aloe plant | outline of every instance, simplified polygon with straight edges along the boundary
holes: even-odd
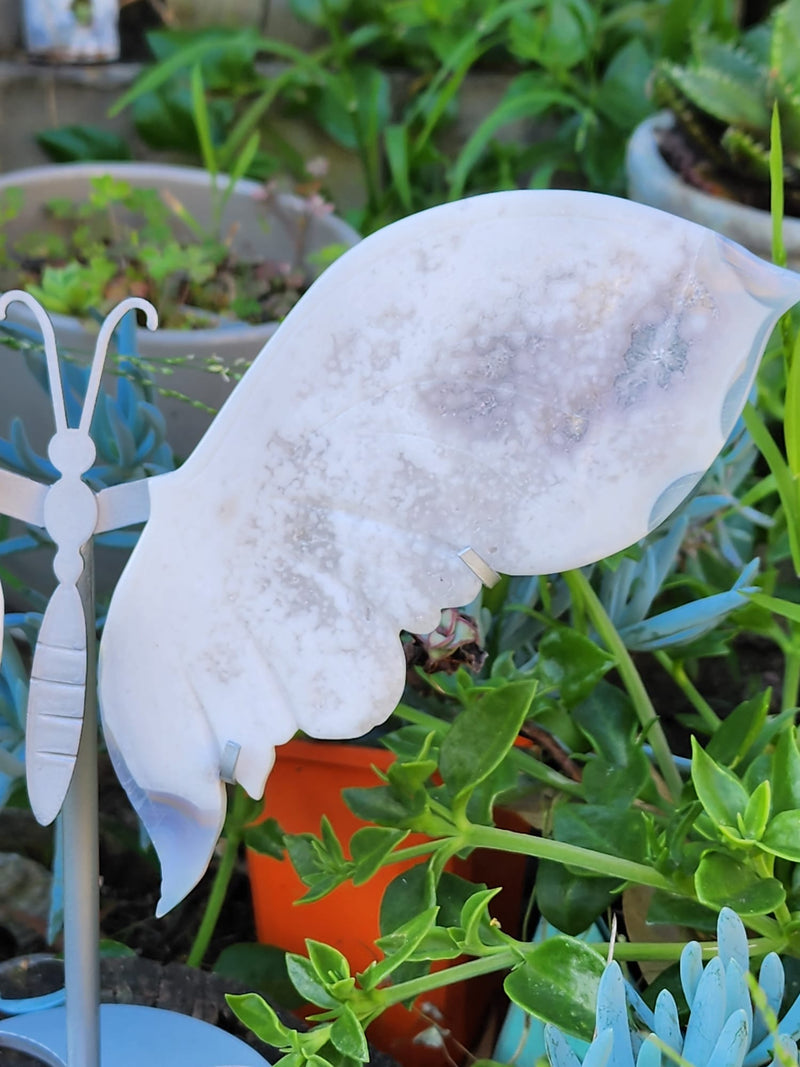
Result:
[[[776,105],[780,116],[788,208],[794,213],[800,212],[800,50],[796,47],[800,34],[800,0],[787,0],[775,8],[768,19],[743,33],[738,40],[724,40],[704,30],[693,35],[691,56],[684,66],[668,62],[659,63],[654,75],[653,94],[656,104],[672,109],[678,124],[718,171],[768,186],[770,131],[772,111]]]
[[[664,1067],[673,1062],[689,1067],[756,1067],[760,1064],[799,1062],[795,1040],[800,1030],[800,998],[796,999],[780,1021],[776,1021],[785,989],[784,967],[775,952],[764,957],[758,976],[757,991],[751,996],[748,986],[748,946],[744,925],[730,908],[722,908],[717,923],[718,953],[703,969],[701,944],[689,942],[681,953],[680,970],[681,986],[691,1013],[685,1031],[681,1029],[675,998],[665,989],[660,992],[653,1012],[624,980],[620,965],[613,961],[606,967],[598,991],[596,1014],[596,1034],[582,1061],[558,1029],[549,1025],[545,1028],[545,1042],[551,1067],[640,1067]],[[629,1022],[628,1005],[645,1031]]]

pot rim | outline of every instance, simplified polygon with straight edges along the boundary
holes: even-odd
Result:
[[[725,198],[715,196],[689,185],[667,163],[658,149],[656,133],[675,127],[675,116],[670,110],[655,113],[644,120],[633,130],[626,151],[626,166],[630,195],[635,199],[640,199],[637,192],[643,182],[645,173],[648,185],[676,205],[679,197],[681,212],[685,217],[715,229],[724,229],[723,219],[735,214],[745,225],[762,230],[767,246],[771,244],[772,219],[769,212]],[[783,218],[784,239],[800,242],[800,218],[789,216]],[[641,202],[654,203],[650,198]]]

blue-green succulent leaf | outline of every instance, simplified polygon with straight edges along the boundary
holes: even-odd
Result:
[[[683,1045],[683,1038],[680,1027],[677,1007],[674,998],[668,990],[662,989],[658,996],[655,1007],[655,1022],[654,1031],[657,1037],[676,1053],[680,1055]]]
[[[749,967],[749,957],[746,933],[741,920],[732,909],[723,907],[720,912],[717,924],[718,954],[724,965],[731,961],[735,961],[742,976],[746,973]]]
[[[649,1037],[643,1041],[636,1059],[636,1067],[661,1067],[661,1050],[651,1037]]]
[[[752,1004],[744,973],[733,958],[728,964],[725,970],[726,1004],[726,1012],[729,1017],[736,1011],[743,1011],[747,1021],[748,1035],[752,1034],[753,1024],[753,1011]]]
[[[741,1067],[749,1044],[751,1030],[746,1013],[742,1010],[737,1010],[730,1015],[723,1028],[708,1060],[708,1067]]]
[[[763,959],[759,973],[758,982],[770,1010],[777,1015],[783,999],[785,984],[785,971],[782,963],[776,952],[771,952]],[[754,1018],[752,1040],[753,1045],[759,1044],[767,1035],[769,1031],[768,1024],[761,1012],[756,1009]]]
[[[551,1024],[546,1024],[544,1028],[545,1045],[548,1058],[552,1067],[581,1067],[581,1062],[560,1030]]]
[[[618,1067],[618,1061],[616,1057],[619,1051],[616,1047],[613,1029],[606,1029],[597,1034],[584,1058],[583,1067]],[[633,1067],[633,1058],[630,1043],[630,1036],[626,1029],[623,1042],[627,1047],[628,1056],[626,1057]]]
[[[612,1067],[634,1067],[634,1060],[630,1037],[624,979],[619,965],[614,961],[607,966],[600,981],[598,990],[596,1016],[598,1033],[608,1031],[613,1035],[613,1046]],[[583,1062],[586,1067],[589,1053]]]
[[[702,950],[699,942],[693,941],[684,946],[680,959],[680,976],[682,989],[689,1008],[693,1008],[694,1001],[699,983],[703,972],[702,957]]]
[[[698,983],[686,1032],[683,1050],[683,1058],[697,1067],[706,1063],[719,1038],[726,1021],[725,1000],[725,978],[723,966],[719,958],[715,956],[705,967]]]

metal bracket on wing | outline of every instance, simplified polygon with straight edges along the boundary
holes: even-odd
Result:
[[[241,745],[229,739],[226,743],[221,756],[219,772],[220,779],[225,783],[232,784],[236,783],[235,773],[237,764],[241,749]]]
[[[458,553],[459,557],[465,564],[487,588],[491,588],[499,582],[501,577],[473,548],[468,547]]]
[[[40,527],[45,526],[44,503],[49,487],[24,476],[0,469],[0,511],[12,518]]]

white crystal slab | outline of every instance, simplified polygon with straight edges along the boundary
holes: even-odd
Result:
[[[779,314],[800,298],[800,281],[701,227],[634,203],[586,193],[525,191],[482,196],[430,210],[383,229],[347,253],[322,276],[286,319],[182,469],[151,482],[151,518],[113,599],[100,651],[100,696],[106,737],[115,765],[160,854],[163,874],[161,912],[179,901],[204,872],[225,817],[221,765],[254,796],[260,795],[275,752],[299,727],[316,737],[357,737],[390,714],[401,694],[406,670],[397,631],[428,632],[436,626],[441,608],[468,603],[479,590],[478,573],[539,574],[573,568],[604,557],[640,539],[685,497],[718,452],[744,403],[764,344]],[[467,547],[481,563],[476,569],[458,556]]]

